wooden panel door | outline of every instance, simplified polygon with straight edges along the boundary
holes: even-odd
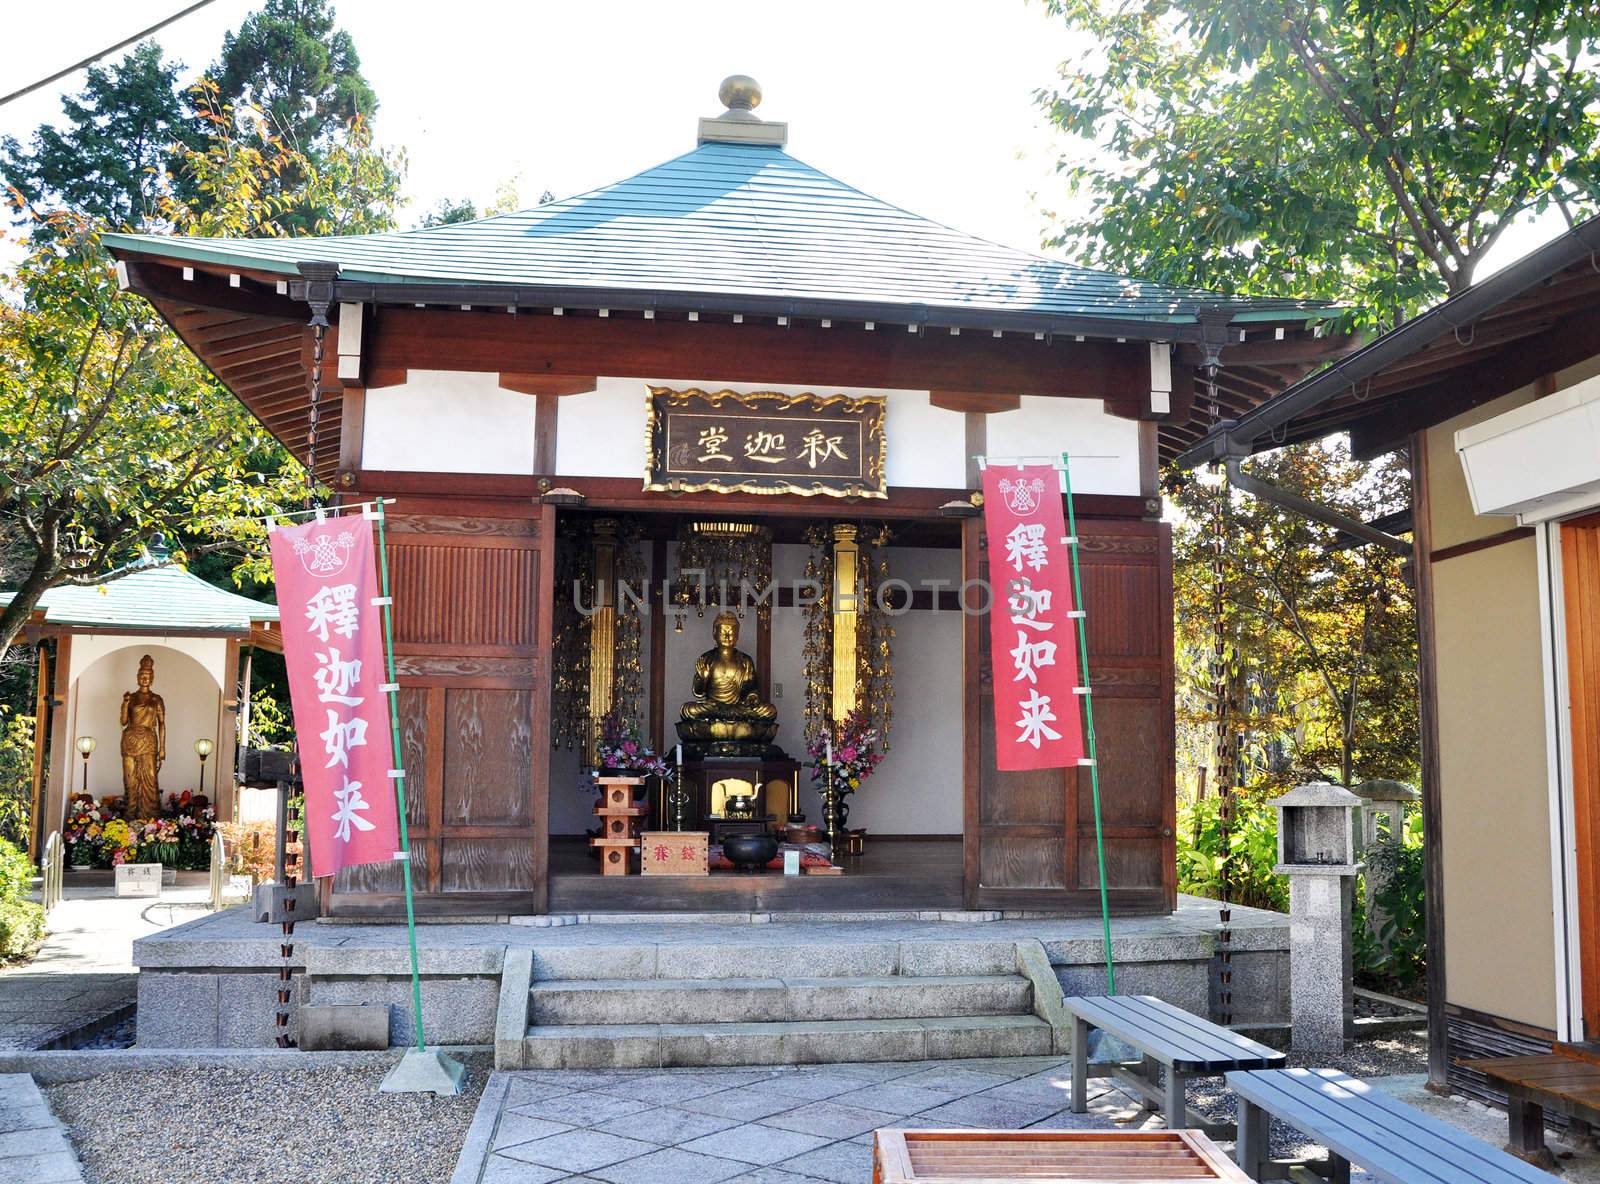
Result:
[[[407,778],[409,824],[418,908],[431,913],[543,912],[547,902],[548,679],[554,510],[535,506],[527,517],[426,514],[392,513],[388,534],[402,746]],[[403,907],[398,868],[370,864],[336,877],[332,905],[338,913],[387,913]]]
[[[1560,532],[1569,698],[1569,723],[1573,790],[1582,1010],[1586,1040],[1600,1039],[1600,516],[1561,524]]]
[[[1109,893],[1113,910],[1126,913],[1168,912],[1175,904],[1173,634],[1170,533],[1160,522],[1079,519],[1078,526],[1100,770]],[[972,613],[964,617],[965,842],[964,897],[972,908],[1044,908],[1089,913],[1099,908],[1091,780],[1088,768],[1007,773],[996,769],[992,671],[988,615]],[[964,523],[963,579],[988,581],[988,564],[981,520]]]

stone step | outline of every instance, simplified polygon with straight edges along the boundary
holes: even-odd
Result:
[[[763,978],[611,980],[561,980],[531,984],[529,1017],[533,1026],[659,1024],[679,1025],[797,1021],[902,1019],[1029,1014],[1032,1008],[1032,986],[1026,978],[1012,974],[998,975],[824,977],[793,979]]]
[[[523,1068],[634,1068],[933,1060],[1050,1055],[1053,1037],[1049,1025],[1033,1015],[929,1017],[757,1023],[583,1025],[530,1028],[523,1043]]]
[[[853,941],[843,938],[829,941],[783,941],[732,943],[662,941],[650,944],[578,944],[537,948],[534,954],[533,975],[534,980],[679,979],[867,977],[898,976],[1007,975],[1017,972],[1015,940],[927,941]]]

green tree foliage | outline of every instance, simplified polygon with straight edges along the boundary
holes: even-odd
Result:
[[[238,31],[226,34],[219,62],[210,70],[224,102],[241,109],[252,106],[264,113],[268,134],[315,160],[355,119],[370,120],[379,105],[375,94],[360,70],[360,57],[348,32],[337,28],[335,10],[324,0],[268,0],[262,8],[245,19]]]
[[[26,899],[36,869],[26,856],[9,840],[0,837],[0,964],[30,956],[44,934],[45,916],[41,906]]]
[[[31,235],[29,254],[0,294],[0,558],[8,565],[0,580],[18,591],[0,615],[0,660],[41,595],[54,585],[101,583],[157,534],[184,541],[178,559],[212,548],[239,548],[244,575],[263,568],[259,526],[247,520],[285,508],[304,489],[300,469],[187,349],[144,300],[119,290],[111,262],[99,246],[100,224],[70,211],[49,214],[50,233]],[[333,213],[310,223],[313,231],[382,229],[392,226],[398,187],[387,160],[357,134],[331,148],[321,167],[276,137],[248,144],[231,134],[239,120],[224,106],[207,121],[212,134],[200,147],[182,149],[174,165],[198,195],[192,205],[175,196],[166,202],[160,218],[182,233],[235,236],[283,234],[283,211],[326,206]],[[293,174],[298,186],[282,191],[276,181]]]
[[[1226,714],[1238,766],[1221,779],[1262,793],[1281,792],[1300,779],[1325,779],[1347,784],[1378,777],[1414,782],[1419,772],[1415,603],[1399,556],[1371,545],[1355,545],[1332,529],[1243,494],[1229,493],[1227,544],[1222,552],[1222,617],[1215,613],[1212,523],[1220,488],[1210,476],[1171,474],[1167,491],[1180,512],[1174,539],[1180,765],[1198,787],[1198,768],[1207,767],[1211,785],[1218,782],[1212,738],[1219,712]],[[1248,464],[1251,474],[1361,519],[1405,507],[1409,476],[1402,459],[1394,455],[1371,467],[1352,460],[1343,442],[1333,441],[1263,455]],[[1209,663],[1218,630],[1224,639],[1228,702],[1218,703]]]
[[[64,125],[41,125],[26,148],[13,137],[0,138],[0,179],[33,216],[52,209],[71,209],[115,229],[142,225],[157,212],[177,144],[195,139],[200,130],[178,87],[179,63],[165,61],[159,45],[145,41],[111,67],[89,66],[81,93],[63,100]]]
[[[1039,97],[1055,125],[1087,142],[1091,150],[1060,165],[1075,190],[1091,199],[1084,214],[1059,226],[1056,240],[1090,261],[1154,279],[1249,293],[1322,298],[1349,304],[1354,323],[1390,324],[1470,284],[1478,265],[1514,220],[1552,206],[1592,212],[1600,193],[1600,6],[1590,0],[1394,0],[1316,5],[1300,0],[1046,0],[1088,46]]]

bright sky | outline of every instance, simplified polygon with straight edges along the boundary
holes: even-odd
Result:
[[[717,83],[729,73],[751,73],[764,87],[761,116],[789,122],[791,153],[855,186],[916,212],[1010,245],[1036,250],[1046,222],[1038,207],[1062,208],[1064,186],[1052,176],[1059,146],[1033,105],[1033,90],[1049,84],[1073,45],[1061,22],[1048,18],[1039,0],[653,0],[559,3],[548,0],[459,0],[443,5],[412,0],[336,0],[339,23],[351,33],[381,105],[376,123],[380,139],[409,153],[407,227],[443,197],[491,201],[500,184],[516,177],[523,205],[533,205],[544,188],[561,197],[626,177],[694,147],[697,116],[718,114]],[[184,0],[58,0],[54,4],[10,5],[0,46],[0,95],[46,75],[181,9]],[[216,59],[223,35],[258,5],[252,0],[219,0],[156,35],[165,50],[195,74]],[[82,73],[0,109],[0,133],[26,139],[40,122],[60,117],[59,93],[81,89]],[[1556,223],[1508,232],[1492,263],[1500,267],[1561,229]],[[0,266],[15,257],[0,245]]]
[[[1037,3],[1009,0],[778,0],[571,3],[461,0],[442,5],[395,0],[335,0],[340,25],[350,31],[381,105],[375,125],[380,139],[409,153],[407,227],[443,196],[489,202],[502,182],[518,177],[521,200],[531,206],[545,188],[561,197],[623,178],[694,147],[697,117],[721,113],[716,86],[729,73],[749,73],[763,85],[762,117],[788,121],[791,153],[843,180],[917,212],[1017,247],[1037,248],[1044,220],[1028,196],[1053,182],[1052,141],[1032,102],[1033,89],[1048,84],[1069,47],[1068,32]],[[0,95],[59,69],[183,7],[183,0],[65,0],[57,4],[12,6],[0,46]],[[156,35],[166,52],[196,73],[216,59],[223,35],[258,5],[250,0],[219,0]],[[40,122],[60,117],[58,92],[81,89],[82,74],[0,109],[0,133],[25,139]],[[1060,206],[1058,185],[1046,200]]]

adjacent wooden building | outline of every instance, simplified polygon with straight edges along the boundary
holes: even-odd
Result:
[[[585,900],[583,876],[561,839],[581,833],[588,807],[576,752],[551,746],[552,656],[558,539],[565,523],[599,515],[629,520],[653,587],[670,578],[683,524],[707,516],[769,526],[775,575],[798,575],[807,527],[832,521],[890,525],[889,570],[911,586],[896,624],[896,724],[891,755],[853,806],[874,837],[867,857],[906,868],[907,890],[884,899],[1084,912],[1098,908],[1087,777],[1078,769],[1003,775],[993,767],[988,629],[982,615],[962,612],[963,584],[986,577],[975,458],[1074,455],[1114,910],[1163,913],[1175,903],[1171,552],[1157,487],[1158,465],[1206,431],[1194,408],[1197,366],[1219,361],[1219,401],[1245,410],[1330,350],[1307,307],[1161,287],[998,246],[913,215],[823,174],[785,151],[786,126],[757,118],[754,84],[729,80],[722,116],[702,120],[693,150],[616,184],[514,214],[415,231],[342,238],[242,240],[109,236],[127,286],[148,298],[202,360],[285,445],[343,498],[394,497],[389,532],[412,834],[424,909],[477,914],[540,911]],[[881,402],[883,453],[878,479],[818,493],[750,491],[747,480],[649,480],[649,388]],[[690,612],[684,633],[659,595],[639,607],[646,729],[664,749],[708,623]],[[781,721],[777,743],[799,753],[806,618],[782,597],[746,636]],[[340,880],[329,903],[335,911],[383,910],[398,903],[395,870],[380,867]],[[852,877],[796,883],[774,907],[806,907],[804,892],[850,893]],[[662,889],[661,908],[684,902]]]
[[[1431,1076],[1488,1097],[1484,1079],[1461,1062],[1504,1053],[1547,1051],[1552,1043],[1600,1041],[1600,428],[1600,223],[1582,223],[1537,251],[1212,432],[1178,459],[1190,466],[1345,431],[1358,457],[1409,448],[1413,473],[1414,567],[1421,625],[1423,753],[1422,796],[1426,837]]]

